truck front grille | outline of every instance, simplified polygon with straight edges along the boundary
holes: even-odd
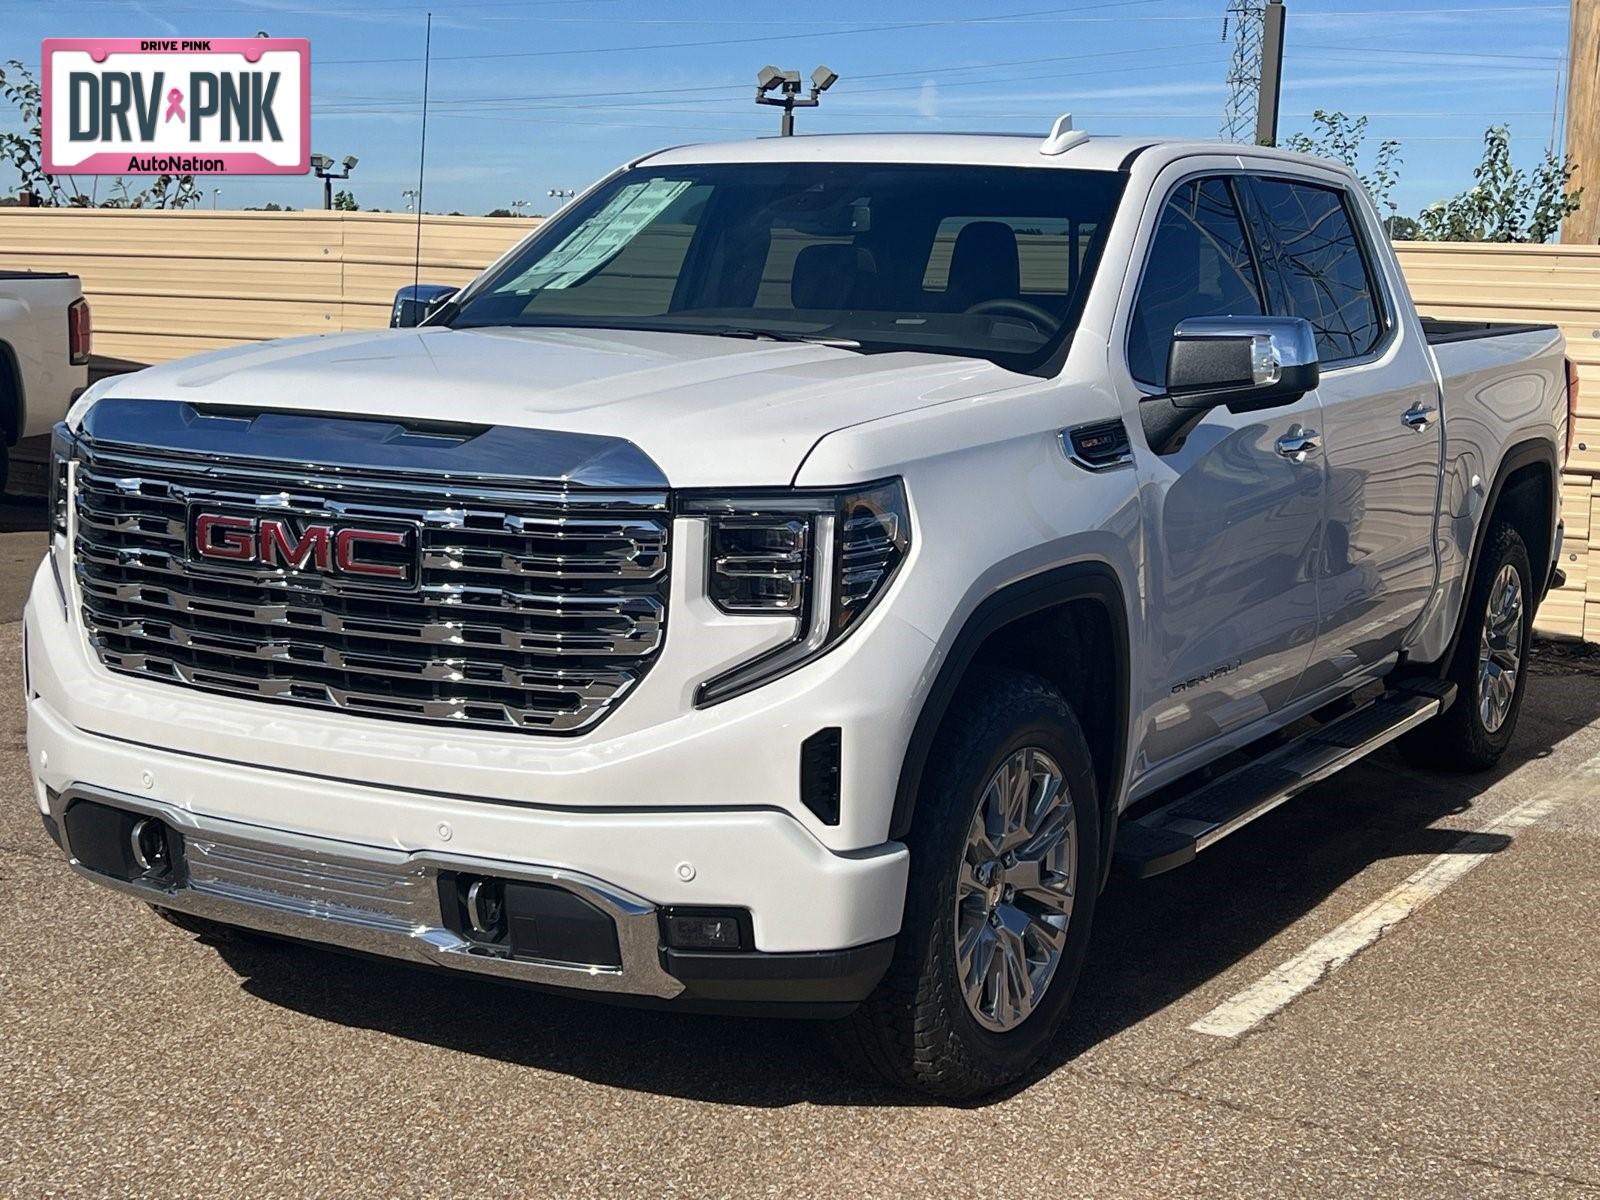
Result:
[[[75,569],[87,634],[103,665],[114,671],[211,691],[391,718],[533,732],[575,733],[600,722],[643,677],[663,641],[666,615],[670,518],[666,495],[428,480],[147,451],[82,442],[77,449],[74,477]],[[193,514],[217,509],[294,521],[370,522],[377,528],[415,530],[416,561],[404,587],[388,587],[305,569],[199,562],[193,552]]]

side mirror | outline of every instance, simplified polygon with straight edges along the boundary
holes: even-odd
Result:
[[[389,322],[391,328],[409,328],[419,325],[461,289],[456,287],[432,284],[405,285],[396,292]]]
[[[1140,401],[1141,422],[1151,447],[1160,455],[1180,450],[1189,431],[1212,409],[1223,406],[1235,414],[1287,406],[1318,386],[1319,377],[1318,353],[1312,325],[1300,317],[1194,317],[1178,323],[1169,351],[1166,394]]]

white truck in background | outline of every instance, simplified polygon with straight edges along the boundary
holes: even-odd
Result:
[[[91,344],[91,318],[78,277],[72,274],[0,271],[0,493],[6,489],[12,450],[24,438],[46,435],[63,418],[72,399],[86,386]]]

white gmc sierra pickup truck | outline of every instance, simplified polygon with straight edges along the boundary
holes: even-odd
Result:
[[[76,276],[63,273],[0,271],[0,492],[4,492],[9,475],[10,451],[24,437],[41,437],[62,419],[72,399],[85,385],[90,352],[90,311]]]
[[[1060,1024],[1076,984],[1102,885],[1115,862],[1136,878],[1167,869],[1388,741],[1441,768],[1485,768],[1507,748],[1523,697],[1531,619],[1552,578],[1572,382],[1557,329],[1422,322],[1359,182],[1332,164],[1256,147],[1092,137],[1060,127],[1050,136],[817,136],[665,150],[612,173],[455,295],[407,289],[395,311],[421,327],[266,343],[200,356],[94,385],[56,432],[52,546],[34,581],[24,629],[29,746],[40,814],[77,872],[199,930],[236,927],[618,999],[833,1018],[838,1043],[892,1080],[952,1098],[982,1094],[1027,1072]]]

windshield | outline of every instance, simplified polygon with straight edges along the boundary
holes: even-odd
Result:
[[[1112,172],[1046,168],[818,163],[742,163],[675,167],[641,167],[622,172],[562,211],[443,320],[452,327],[539,326],[630,329],[823,341],[865,352],[911,350],[978,357],[1026,371],[1049,359],[1072,332],[1122,186],[1122,176]]]

